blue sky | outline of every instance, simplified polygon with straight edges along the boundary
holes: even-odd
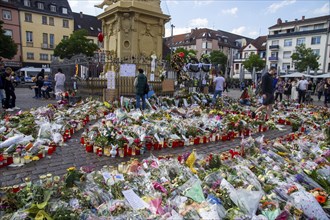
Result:
[[[174,35],[178,34],[187,33],[193,28],[202,28],[204,27],[216,30],[221,30],[253,38],[268,34],[268,28],[276,23],[277,19],[281,18],[283,22],[286,20],[291,21],[295,19],[301,19],[302,15],[306,18],[316,17],[330,14],[329,4],[329,0],[242,0],[238,1],[228,0],[161,0],[161,6],[163,13],[171,16],[171,20],[166,25],[166,36],[170,36],[171,32],[170,26],[172,23],[175,27],[173,30]],[[93,6],[102,2],[104,0],[69,0],[71,8],[74,12],[78,12],[82,11],[83,13],[96,16],[104,11]]]

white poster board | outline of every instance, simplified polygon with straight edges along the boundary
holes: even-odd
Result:
[[[106,73],[107,85],[107,89],[115,89],[115,72],[111,71],[109,71]]]
[[[134,64],[121,64],[120,67],[120,76],[125,77],[135,77],[136,73],[136,65]]]

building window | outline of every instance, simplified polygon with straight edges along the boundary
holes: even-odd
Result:
[[[318,56],[320,55],[320,49],[313,49],[313,53]]]
[[[314,26],[314,30],[321,29],[325,28],[324,27],[324,24],[317,24],[315,25]]]
[[[63,27],[65,28],[69,28],[69,21],[65,19],[63,21]]]
[[[49,25],[54,26],[54,18],[53,17],[49,17]]]
[[[286,59],[291,58],[291,51],[284,51],[283,54],[283,58]]]
[[[62,8],[62,13],[64,14],[68,14],[68,9],[66,8]]]
[[[67,36],[63,36],[63,40],[68,40],[70,38]]]
[[[271,52],[271,57],[276,57],[277,59],[278,56],[278,52]]]
[[[274,46],[280,45],[279,44],[279,40],[273,40],[271,45]]]
[[[27,59],[30,60],[34,60],[34,53],[28,52],[27,53]]]
[[[284,42],[284,46],[287,47],[292,46],[292,39],[285,39]]]
[[[30,13],[25,13],[25,21],[28,22],[32,22],[32,14]]]
[[[46,45],[47,48],[48,42],[48,34],[47,33],[43,33],[42,37],[43,35],[43,44]]]
[[[31,7],[31,1],[29,0],[24,0],[24,6]]]
[[[81,26],[81,25],[77,25],[77,26],[80,30]]]
[[[56,12],[56,6],[54,5],[50,5],[50,11],[55,12]]]
[[[4,35],[8,36],[12,38],[13,34],[13,31],[11,30],[4,30]]]
[[[2,10],[3,18],[5,20],[11,20],[12,18],[11,11],[6,10]]]
[[[44,3],[40,2],[38,2],[37,5],[38,9],[44,10]]]
[[[54,49],[54,43],[55,41],[54,34],[50,34],[49,37],[49,44],[51,45],[49,45],[51,49]]]
[[[305,44],[305,38],[297,38],[297,44],[296,42],[297,46],[298,46],[302,44]]]
[[[244,58],[248,58],[248,53],[246,51],[244,54]]]
[[[47,16],[42,16],[42,24],[48,25],[47,24]]]
[[[40,60],[47,61],[48,61],[48,54],[42,54],[41,52],[40,56]]]
[[[311,44],[313,45],[322,43],[321,42],[321,36],[316,36],[311,38]]]
[[[303,26],[298,29],[301,31],[307,31],[311,29],[311,27],[309,26]]]
[[[26,31],[26,42],[32,43],[33,41],[33,33],[29,31]]]
[[[235,64],[235,70],[238,70],[239,68],[239,64]]]
[[[282,70],[286,71],[289,70],[290,70],[290,63],[283,63],[282,66]]]

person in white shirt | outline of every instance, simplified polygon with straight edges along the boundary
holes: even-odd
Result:
[[[62,72],[62,69],[59,68],[57,73],[56,73],[54,78],[55,82],[55,90],[56,98],[58,99],[60,98],[60,94],[64,92],[65,90],[64,86],[65,84],[66,77],[65,76]]]
[[[297,86],[298,90],[298,103],[300,104],[305,102],[307,87],[308,89],[308,81],[306,80],[304,74],[299,81]]]
[[[215,85],[215,89],[212,101],[213,106],[214,105],[216,101],[217,96],[219,95],[221,98],[225,85],[225,78],[223,76],[216,74],[218,75],[214,78],[213,82]]]

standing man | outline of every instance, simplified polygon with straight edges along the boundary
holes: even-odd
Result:
[[[304,104],[305,100],[306,94],[308,86],[308,81],[306,80],[304,74],[301,78],[301,80],[299,81],[297,86],[298,90],[298,102],[300,105],[303,101]]]
[[[56,98],[58,99],[60,98],[60,94],[64,92],[65,91],[64,87],[66,78],[64,74],[63,75],[62,70],[63,69],[59,68],[57,73],[56,73],[54,78],[55,82],[55,90]]]
[[[216,101],[217,96],[221,97],[222,95],[223,90],[225,86],[225,79],[221,74],[221,72],[219,75],[217,74],[213,81],[213,82],[215,85],[215,89],[212,101],[213,106],[214,105]]]
[[[4,106],[4,100],[5,96],[4,93],[4,80],[5,76],[4,76],[5,74],[4,70],[4,66],[1,60],[1,57],[0,60],[0,101],[3,108]]]
[[[135,79],[134,83],[136,96],[136,109],[140,109],[140,102],[142,98],[142,109],[143,111],[146,107],[145,94],[145,89],[147,85],[147,78],[144,74],[144,73],[143,69],[138,69],[139,74],[138,75]]]
[[[266,110],[266,116],[265,120],[268,120],[272,111],[272,105],[273,105],[275,100],[274,97],[274,86],[273,88],[274,76],[276,71],[276,67],[272,66],[269,72],[262,76],[261,87],[262,91],[262,95],[263,101],[262,106],[261,106],[254,112],[252,112],[252,118],[255,118],[256,114],[260,111],[265,108]]]
[[[7,67],[5,71],[4,85],[5,95],[6,95],[5,106],[6,111],[12,111],[21,109],[17,107],[15,105],[16,100],[16,96],[14,91],[15,89],[12,83],[11,74],[12,76],[12,69],[9,67]]]

